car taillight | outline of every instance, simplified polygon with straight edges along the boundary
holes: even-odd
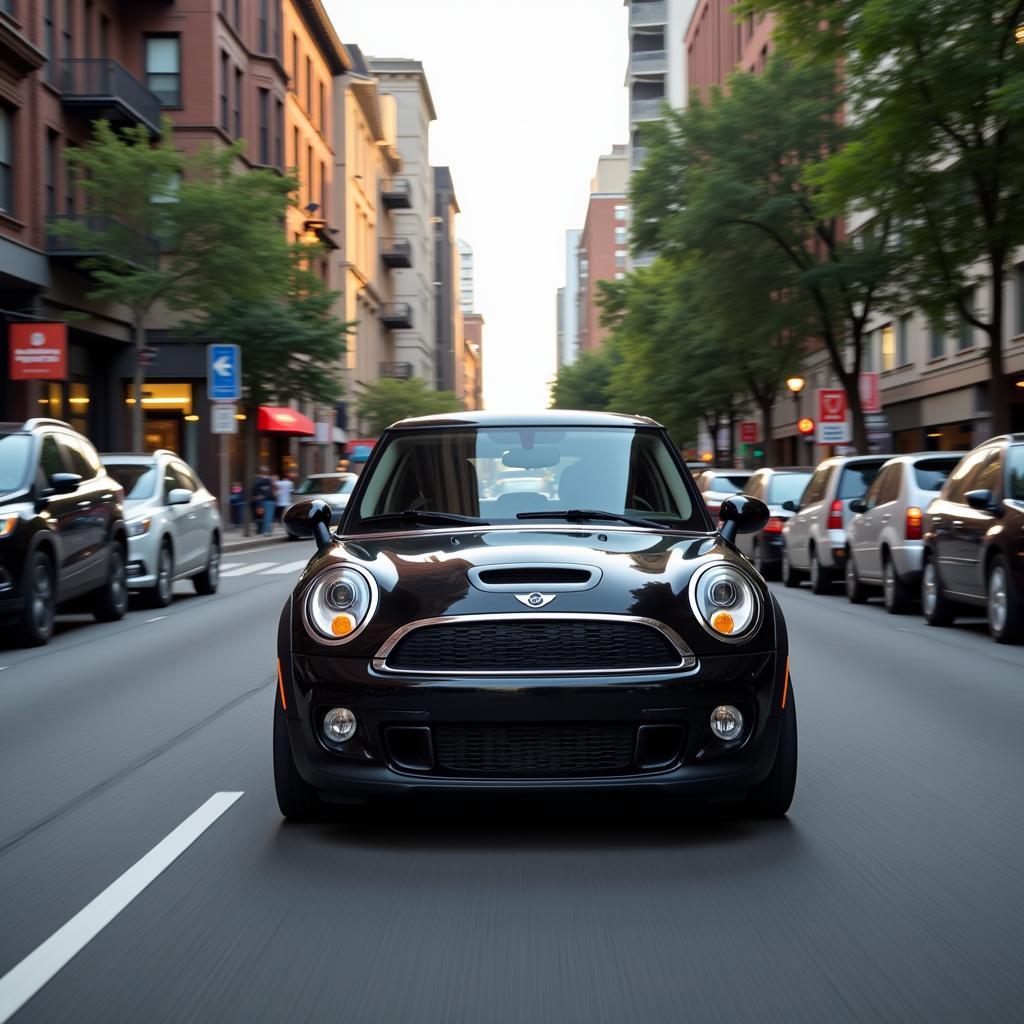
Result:
[[[831,505],[827,523],[827,529],[832,530],[843,530],[843,518],[842,514],[843,506],[843,502],[838,499],[834,499]]]
[[[721,505],[713,503],[707,503],[707,509],[712,518],[713,519],[717,519],[719,515]]]
[[[764,532],[767,533],[777,534],[782,532],[784,525],[784,519],[777,517],[770,517],[764,528]]]
[[[906,511],[905,520],[905,539],[910,540],[922,540],[923,511],[917,507],[908,507]]]

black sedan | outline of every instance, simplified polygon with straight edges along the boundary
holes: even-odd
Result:
[[[797,756],[796,720],[785,621],[769,590],[734,544],[737,532],[761,529],[769,515],[762,502],[738,496],[723,503],[718,534],[664,429],[649,419],[606,414],[550,412],[518,417],[471,413],[406,420],[385,431],[355,489],[337,536],[329,533],[329,508],[318,502],[299,503],[286,513],[290,528],[314,537],[318,548],[283,609],[278,634],[279,682],[274,717],[274,769],[279,806],[287,818],[315,818],[328,803],[359,803],[376,796],[427,792],[650,789],[674,795],[745,800],[751,814],[785,815],[794,793]],[[490,497],[492,481],[511,470],[527,472],[544,486]]]
[[[745,495],[758,498],[768,506],[770,516],[762,531],[738,539],[738,546],[751,560],[760,573],[767,579],[777,578],[780,572],[783,548],[783,528],[793,512],[784,507],[785,503],[798,503],[814,471],[805,467],[788,467],[784,468],[762,468],[752,474],[743,489]]]
[[[968,605],[986,608],[991,637],[1001,643],[1024,643],[1024,433],[992,438],[966,455],[951,473],[938,497],[929,505],[925,518],[922,607],[926,620],[933,625],[949,625]]]

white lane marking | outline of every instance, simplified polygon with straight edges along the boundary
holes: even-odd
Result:
[[[166,618],[166,615],[160,615],[146,620],[147,623],[152,623],[160,621]]]
[[[305,568],[308,563],[308,559],[275,566],[260,574],[263,575],[284,575],[296,573]]]
[[[227,577],[236,577],[250,574],[270,568],[278,564],[273,562],[258,562],[240,566],[231,570],[225,571],[221,571],[220,575],[222,578]]]
[[[221,563],[220,568],[221,572],[231,570],[239,567],[245,564],[243,563],[234,562],[232,563]]]
[[[45,941],[0,979],[0,1024],[8,1020],[51,979],[242,796],[243,792],[217,792],[151,850]]]

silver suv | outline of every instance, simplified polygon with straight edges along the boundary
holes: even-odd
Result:
[[[217,590],[220,561],[221,523],[217,500],[203,485],[192,469],[171,450],[158,450],[151,454],[108,454],[101,457],[107,471],[125,490],[125,517],[128,535],[128,584],[131,589],[141,591],[150,605],[163,608],[171,603],[175,580],[191,578],[198,594],[212,594]]]
[[[922,567],[924,513],[962,457],[964,453],[926,452],[895,457],[885,464],[863,498],[849,502],[854,515],[847,531],[845,578],[847,598],[853,603],[862,603],[869,597],[869,587],[881,585],[886,609],[894,615],[907,611],[917,593]]]
[[[848,502],[864,497],[881,468],[892,455],[831,457],[818,465],[798,503],[787,501],[782,507],[794,513],[783,528],[782,581],[788,587],[796,587],[805,576],[809,577],[812,591],[818,594],[827,594],[844,566],[846,547],[846,529],[853,515]]]

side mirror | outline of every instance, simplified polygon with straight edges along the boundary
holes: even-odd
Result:
[[[61,472],[52,474],[48,480],[54,494],[68,494],[76,491],[83,478],[78,474],[72,473]]]
[[[849,502],[849,509],[856,514],[862,514],[869,510],[866,501],[863,499],[854,499]]]
[[[799,504],[793,500],[784,501],[781,506],[782,509],[790,512],[795,513],[799,511]]]
[[[976,510],[994,512],[995,506],[994,497],[991,491],[987,489],[979,489],[966,492],[964,498],[969,507]]]
[[[186,505],[190,503],[192,495],[188,489],[184,488],[172,488],[167,495],[166,502],[167,506]]]
[[[723,524],[719,534],[726,540],[733,544],[738,533],[753,533],[762,530],[770,518],[770,512],[767,506],[759,499],[740,494],[725,499],[720,508],[719,517]]]
[[[323,549],[331,544],[330,528],[332,515],[330,506],[322,499],[315,500],[299,502],[289,507],[284,514],[283,522],[287,530],[293,535],[301,539],[315,539],[318,548]]]

